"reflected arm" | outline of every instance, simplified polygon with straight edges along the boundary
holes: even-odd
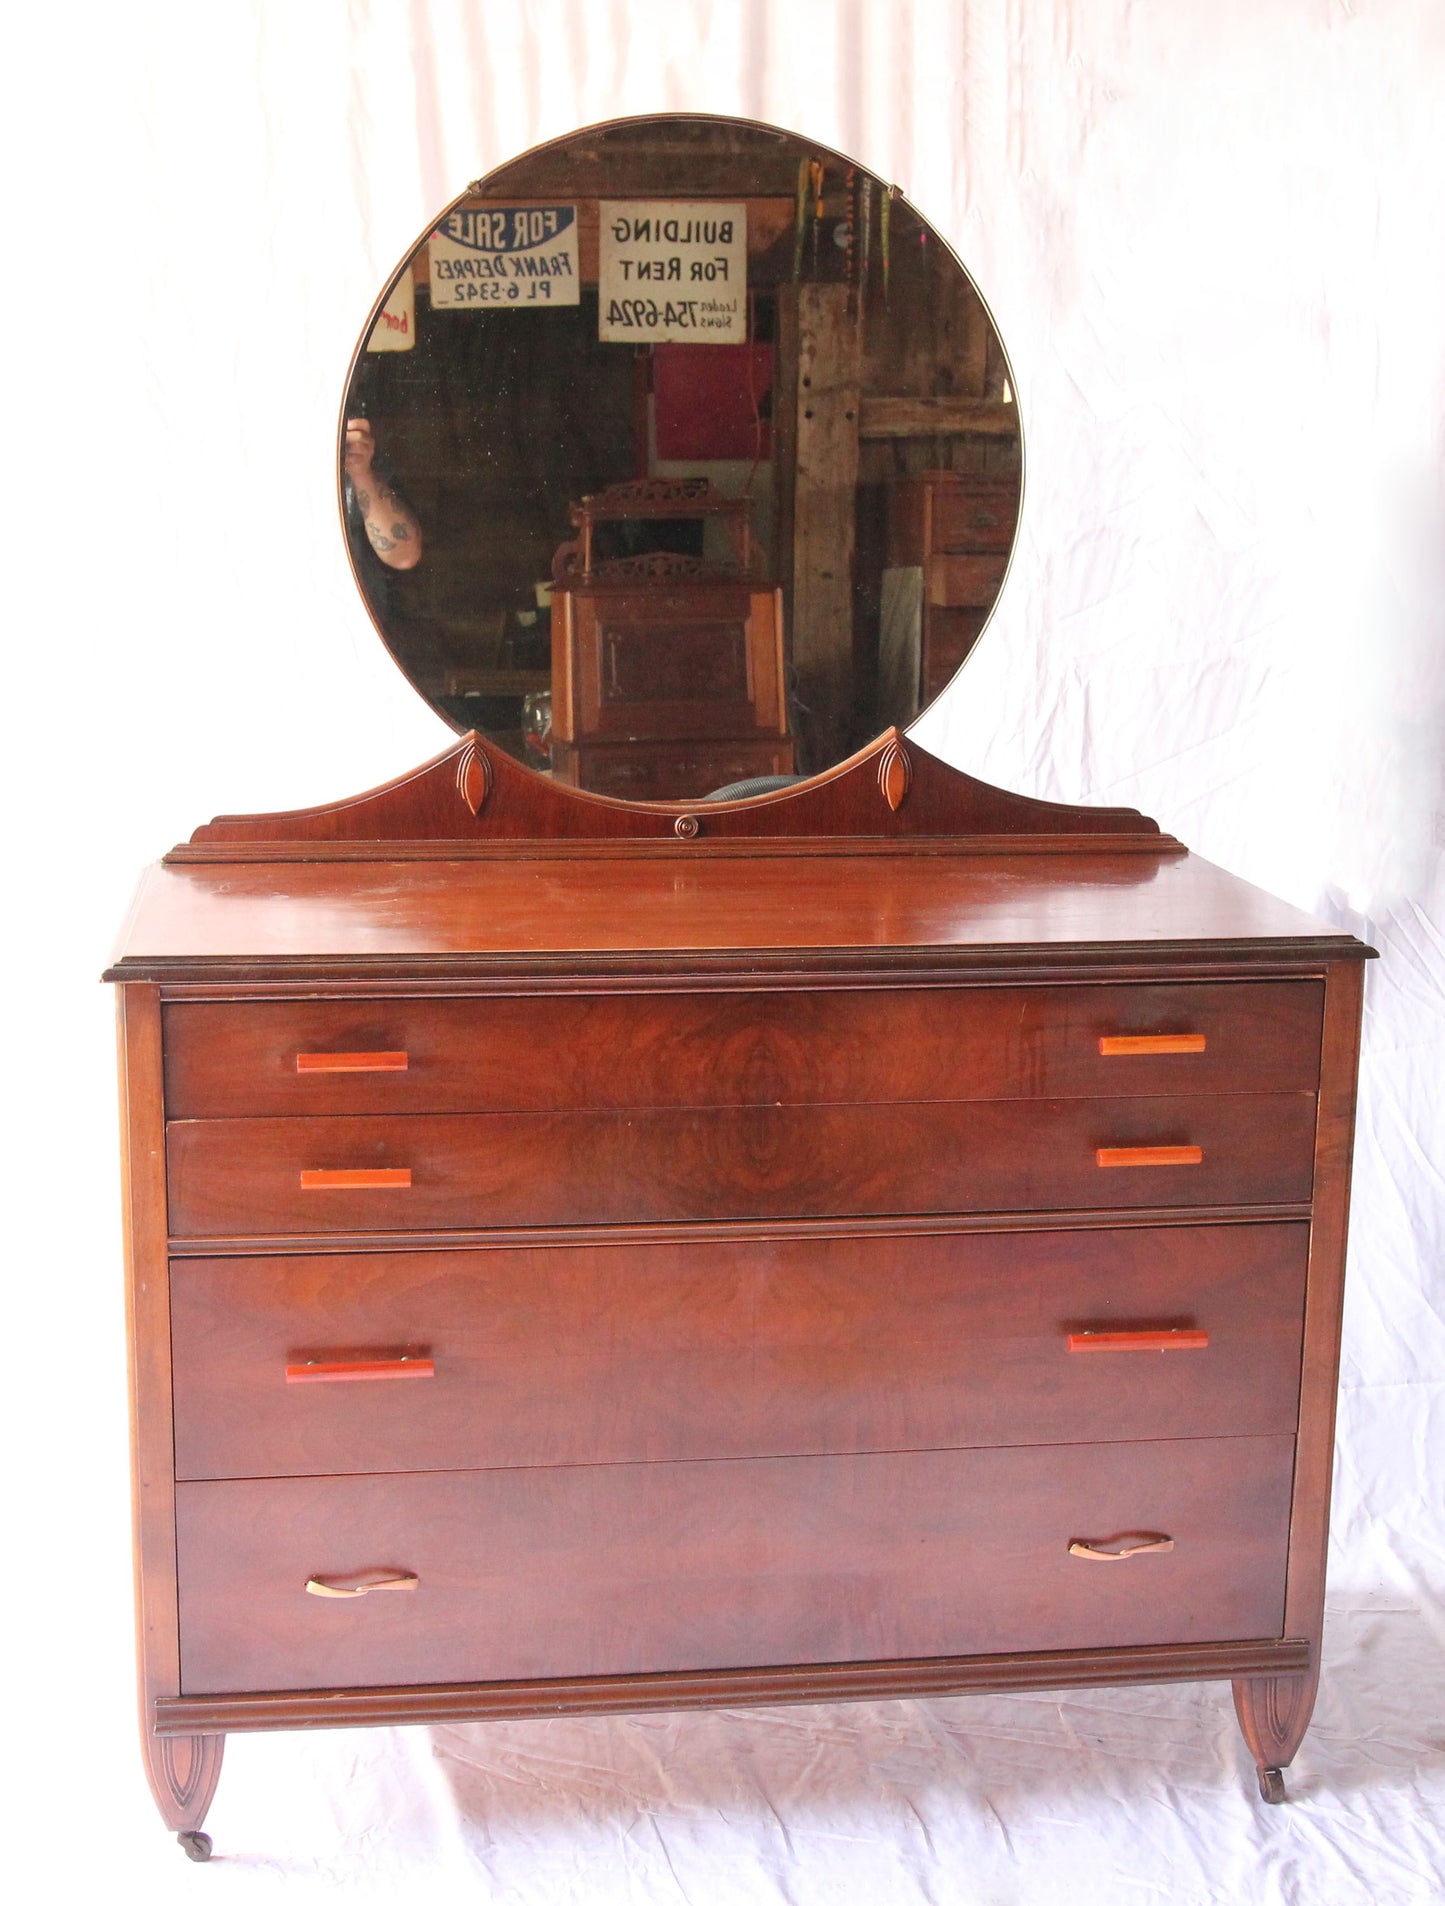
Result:
[[[370,546],[384,564],[398,570],[412,569],[422,556],[422,533],[414,515],[373,468],[375,446],[370,425],[365,419],[347,419],[343,466],[354,487],[356,502]]]

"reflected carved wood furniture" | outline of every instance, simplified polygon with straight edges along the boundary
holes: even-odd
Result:
[[[753,576],[748,502],[718,495],[705,478],[623,483],[573,506],[571,515],[579,534],[571,560],[554,584],[552,607],[552,768],[565,785],[622,798],[694,800],[732,782],[794,771],[785,692],[781,592]],[[594,541],[599,525],[695,520],[719,522],[726,530],[729,552],[718,559],[661,550],[600,559]]]
[[[1306,1727],[1317,1674],[1363,947],[1195,858],[1130,811],[1056,808],[984,788],[891,733],[833,774],[775,797],[695,812],[594,799],[528,774],[476,736],[402,782],[327,810],[216,821],[147,876],[109,976],[120,984],[133,1344],[142,1737],[160,1810],[196,1856],[228,1731],[1227,1677],[1268,1799]]]

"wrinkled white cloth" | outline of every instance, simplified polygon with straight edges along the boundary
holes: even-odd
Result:
[[[12,267],[1,416],[6,547],[8,935],[26,1003],[7,1022],[7,1476],[12,1828],[5,1857],[20,1898],[367,1899],[1012,1906],[1016,1902],[1388,1906],[1445,1899],[1445,1133],[1445,881],[1445,39],[1437,0],[1169,0],[395,0],[55,1],[8,24],[1,115]],[[1026,430],[1022,541],[993,624],[918,739],[976,775],[1045,798],[1137,804],[1207,857],[1372,939],[1344,1355],[1326,1676],[1285,1809],[1260,1806],[1223,1686],[232,1740],[211,1821],[220,1857],[201,1875],[165,1839],[144,1790],[132,1737],[120,1237],[109,1004],[95,980],[140,866],[215,812],[304,805],[375,785],[439,750],[448,737],[385,657],[351,585],[335,508],[335,416],[351,345],[385,273],[465,181],[540,139],[613,115],[685,108],[743,113],[814,134],[893,178],[961,251],[999,321]]]

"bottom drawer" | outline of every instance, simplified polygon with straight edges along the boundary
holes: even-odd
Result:
[[[484,1681],[1278,1637],[1281,1631],[1294,1440],[1274,1436],[1121,1444],[181,1484],[177,1488],[182,1684],[185,1694]],[[414,1588],[337,1599],[306,1592],[309,1578],[346,1588],[366,1570],[416,1578]],[[1167,1536],[1174,1545],[1107,1562],[1071,1555],[1071,1542],[1116,1549]]]

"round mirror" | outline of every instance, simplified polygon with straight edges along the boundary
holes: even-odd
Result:
[[[756,123],[687,115],[616,121],[558,140],[498,169],[459,197],[397,269],[368,321],[353,361],[342,412],[342,513],[357,582],[389,650],[417,690],[457,730],[479,729],[518,758],[570,785],[623,799],[692,800],[819,773],[926,706],[970,654],[1005,577],[1018,517],[1023,449],[1005,350],[974,285],[949,248],[895,189],[828,149]]]

